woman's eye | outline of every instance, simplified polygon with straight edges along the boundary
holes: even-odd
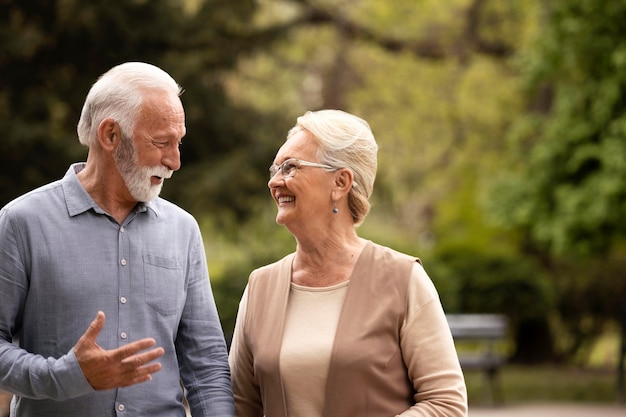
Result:
[[[283,171],[287,173],[291,173],[293,170],[297,169],[297,168],[296,164],[292,163],[286,163],[283,168]]]

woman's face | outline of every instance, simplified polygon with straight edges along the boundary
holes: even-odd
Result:
[[[301,230],[308,230],[331,215],[333,206],[332,195],[334,172],[317,167],[302,166],[295,171],[293,176],[285,178],[280,170],[268,181],[268,186],[277,206],[276,222],[287,227],[295,235]],[[290,137],[279,150],[273,163],[278,166],[288,159],[293,158],[309,162],[321,163],[316,157],[319,147],[319,143],[308,131],[303,130]]]

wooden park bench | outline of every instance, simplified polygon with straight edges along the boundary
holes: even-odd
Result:
[[[503,393],[499,382],[498,373],[505,362],[505,356],[497,351],[496,345],[506,339],[508,332],[508,321],[504,315],[494,314],[447,314],[446,317],[456,344],[460,362],[463,371],[472,370],[479,370],[484,372],[485,378],[485,396],[482,402],[489,402],[493,404],[501,403],[503,399]],[[466,348],[460,349],[462,344]]]

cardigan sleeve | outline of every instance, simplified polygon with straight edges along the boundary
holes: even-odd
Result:
[[[467,396],[465,382],[449,327],[436,288],[422,266],[416,262],[413,268],[408,291],[407,314],[401,329],[400,340],[403,357],[416,393],[414,397],[415,405],[399,415],[405,417],[423,417],[430,416],[463,417],[467,416]]]

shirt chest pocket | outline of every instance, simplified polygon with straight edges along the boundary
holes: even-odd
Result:
[[[143,256],[145,302],[158,312],[164,315],[170,315],[177,312],[182,296],[184,283],[183,268],[178,260],[170,258],[166,258],[145,254]]]

